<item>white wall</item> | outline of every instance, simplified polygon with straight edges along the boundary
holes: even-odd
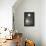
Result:
[[[23,33],[25,38],[28,37],[26,38],[31,39],[35,41],[36,46],[41,46],[41,27],[40,22],[41,18],[40,20],[41,12],[41,1],[39,0],[23,0],[23,2],[19,5],[18,5],[17,9],[15,4],[14,6],[15,6],[13,9],[14,14],[15,18],[15,28],[19,31],[17,32],[22,32]],[[34,11],[35,13],[35,26],[33,27],[29,26],[31,27],[24,27],[24,12],[31,12]],[[16,9],[15,10],[15,8],[16,8]]]
[[[42,0],[41,3],[41,37],[42,39],[41,38],[42,42],[42,46],[46,46],[46,0]]]
[[[6,27],[10,29],[12,28],[12,8],[13,4],[17,1],[15,0],[0,0],[0,27]]]

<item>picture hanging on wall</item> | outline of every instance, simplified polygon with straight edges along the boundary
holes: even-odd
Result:
[[[24,26],[34,26],[34,12],[24,12]]]

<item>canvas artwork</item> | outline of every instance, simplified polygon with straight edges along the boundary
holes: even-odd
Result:
[[[34,26],[34,12],[24,12],[24,26]]]

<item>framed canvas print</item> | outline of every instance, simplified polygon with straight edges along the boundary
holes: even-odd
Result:
[[[24,12],[24,26],[34,26],[34,12]]]

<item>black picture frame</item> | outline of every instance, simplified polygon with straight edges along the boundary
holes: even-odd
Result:
[[[34,26],[34,17],[35,13],[33,12],[24,12],[24,26]]]

